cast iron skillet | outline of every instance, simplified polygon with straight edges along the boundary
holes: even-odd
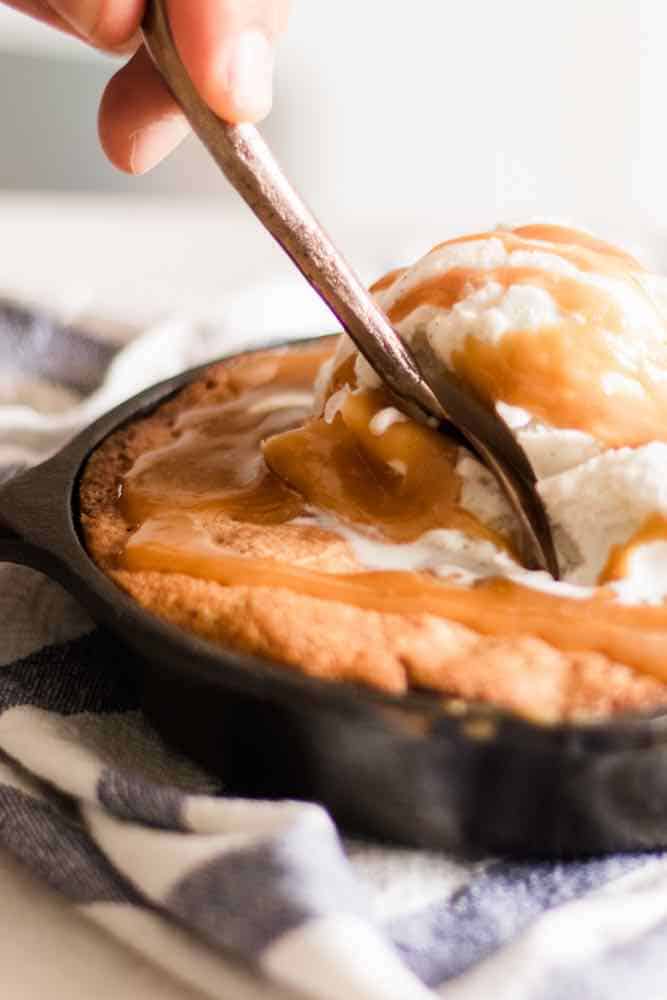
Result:
[[[152,410],[202,372],[201,367],[152,387],[102,417],[50,460],[17,476],[0,489],[0,560],[29,565],[60,582],[137,657],[119,645],[118,666],[141,676],[146,710],[167,737],[223,776],[227,793],[306,798],[324,803],[342,825],[353,831],[411,845],[469,852],[486,851],[540,855],[569,855],[667,846],[667,715],[632,717],[604,724],[540,727],[487,707],[416,694],[398,698],[354,686],[313,680],[271,662],[243,655],[196,638],[143,610],[96,567],[83,546],[78,520],[78,483],[88,455],[114,430]]]

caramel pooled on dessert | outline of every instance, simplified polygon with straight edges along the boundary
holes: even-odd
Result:
[[[221,523],[286,524],[306,515],[311,502],[353,523],[373,525],[381,537],[408,542],[430,528],[455,528],[487,538],[493,534],[459,505],[454,446],[432,431],[409,422],[396,424],[376,438],[367,431],[369,418],[386,404],[381,392],[352,395],[330,425],[318,417],[301,426],[308,410],[298,396],[310,386],[325,356],[320,352],[296,350],[254,365],[251,358],[235,369],[235,392],[229,401],[185,412],[173,425],[173,443],[143,455],[124,479],[120,501],[123,516],[133,530],[118,560],[121,569],[181,573],[230,586],[273,587],[374,611],[404,615],[431,615],[460,623],[483,634],[510,637],[537,636],[560,650],[593,651],[667,681],[667,608],[622,606],[603,587],[590,599],[563,598],[500,579],[465,587],[438,580],[426,573],[396,571],[328,573],[307,565],[291,565],[233,551],[219,537]],[[405,462],[404,476],[387,467],[387,459]]]
[[[119,506],[126,521],[140,529],[128,541],[126,556],[137,567],[138,554],[152,537],[180,539],[180,548],[190,550],[215,545],[216,527],[221,519],[267,525],[284,524],[308,515],[310,505],[335,513],[348,523],[372,526],[381,536],[399,542],[412,541],[433,528],[452,528],[507,546],[503,539],[458,505],[460,482],[455,470],[458,447],[430,428],[406,421],[394,424],[378,437],[368,428],[374,415],[389,405],[382,390],[370,390],[349,396],[340,413],[330,425],[322,418],[310,419],[310,399],[298,401],[297,394],[307,393],[325,356],[311,351],[307,365],[297,350],[253,369],[248,360],[248,384],[243,388],[238,374],[239,395],[215,406],[195,409],[180,416],[172,429],[173,443],[142,456],[124,478]]]

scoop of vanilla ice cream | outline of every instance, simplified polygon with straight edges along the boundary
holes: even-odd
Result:
[[[618,267],[596,269],[587,261],[569,260],[561,245],[535,239],[517,249],[499,233],[441,245],[375,292],[377,301],[388,314],[400,302],[413,305],[393,324],[407,343],[424,334],[446,367],[470,339],[496,346],[513,331],[557,330],[565,322],[578,322],[576,310],[568,312],[537,279],[531,283],[530,275],[558,276],[605,294],[617,319],[617,329],[602,330],[603,341],[623,364],[623,375],[616,370],[601,373],[605,393],[619,395],[619,405],[629,405],[642,390],[640,375],[667,382],[667,282],[619,254]],[[636,448],[612,448],[583,430],[551,425],[525,409],[498,398],[495,406],[516,435],[532,463],[553,528],[564,582],[556,584],[541,573],[528,573],[506,558],[490,557],[490,544],[467,540],[464,551],[455,531],[419,540],[419,566],[441,575],[451,574],[458,563],[467,574],[512,576],[538,588],[549,587],[576,597],[596,584],[614,546],[627,542],[653,513],[667,516],[667,444],[652,442]],[[512,538],[517,530],[515,515],[493,476],[469,453],[461,448],[457,469],[462,483],[461,504],[488,525]],[[651,542],[631,555],[627,577],[614,585],[621,600],[632,603],[662,600],[667,591],[667,572],[658,556],[667,552],[667,543]],[[437,297],[411,294],[455,269],[473,270],[478,278],[450,303],[438,304]],[[331,371],[353,355],[357,386],[375,389],[381,382],[346,336],[342,336]],[[386,567],[388,557],[382,546],[370,547],[359,541],[358,556],[367,566]],[[327,405],[325,417],[332,420],[350,387],[345,387]],[[500,271],[505,276],[502,284],[492,276]],[[393,545],[391,560],[400,559]]]
[[[387,312],[409,293],[459,268],[489,274],[489,280],[477,288],[474,283],[449,307],[428,302],[418,303],[394,326],[408,344],[417,334],[426,334],[437,356],[447,365],[451,364],[454,353],[462,348],[469,337],[485,343],[498,344],[512,331],[538,331],[550,327],[557,328],[568,315],[547,289],[524,278],[525,271],[570,279],[581,285],[604,293],[621,313],[624,327],[630,335],[612,346],[615,351],[621,350],[629,363],[641,364],[649,352],[654,352],[667,363],[664,316],[667,303],[667,289],[664,277],[644,273],[638,265],[631,282],[626,280],[630,265],[616,273],[602,273],[579,266],[559,253],[566,247],[537,239],[525,240],[535,249],[513,249],[501,239],[502,230],[497,236],[489,235],[463,242],[446,243],[433,249],[375,296],[380,306]],[[361,358],[358,367],[359,383],[377,384],[377,376]],[[509,272],[509,284],[494,280],[493,273]],[[516,274],[516,284],[511,281],[512,271]]]
[[[648,604],[662,604],[667,598],[667,541],[654,541],[641,546],[631,554],[629,570],[624,578],[615,582],[613,588],[622,603],[633,604],[643,603]]]
[[[665,336],[667,309],[667,281],[645,271],[631,258],[596,241],[580,242],[583,234],[547,225],[542,238],[532,235],[534,228],[501,231],[439,245],[388,283],[381,282],[375,296],[380,306],[391,316],[397,331],[408,344],[418,336],[426,336],[437,357],[449,368],[471,342],[497,348],[515,333],[535,333],[535,351],[542,350],[540,339],[545,331],[562,329],[565,323],[580,325],[582,338],[589,339],[590,316],[585,315],[586,298],[596,297],[600,306],[592,322],[602,346],[599,369],[594,373],[602,393],[630,402],[644,397],[646,382],[667,380],[667,340]],[[357,357],[356,369],[359,386],[378,386],[377,375],[361,356]],[[443,293],[448,277],[460,280]],[[576,294],[559,294],[568,287]],[[607,352],[609,362],[607,371],[603,352]],[[500,403],[511,403],[510,399],[496,399]]]
[[[540,483],[540,491],[552,521],[576,547],[575,562],[567,574],[572,582],[594,584],[607,562],[611,548],[625,542],[638,531],[652,514],[667,515],[667,445],[657,442],[636,449],[620,449],[608,451],[558,475],[547,478]]]
[[[552,525],[563,581],[590,587],[595,585],[608,560],[613,547],[627,542],[654,513],[667,517],[667,445],[658,441],[635,449],[626,448],[603,451],[587,436],[572,432],[542,428],[517,431],[517,435],[539,477],[539,489]],[[517,530],[513,511],[493,476],[470,454],[461,449],[457,470],[462,481],[461,504],[485,523],[512,538]],[[630,562],[628,577],[619,591],[627,601],[648,601],[650,595],[667,587],[667,567],[662,569],[657,557],[649,561],[632,558]]]

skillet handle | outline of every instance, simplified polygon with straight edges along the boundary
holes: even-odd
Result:
[[[15,531],[2,519],[2,515],[0,513],[0,553],[4,543],[19,541],[19,537]]]
[[[22,470],[21,467],[0,470],[0,563],[7,562],[23,565],[34,565],[35,559],[34,547],[17,532],[8,519],[12,508],[10,493],[10,484]]]
[[[19,536],[9,524],[3,519],[0,511],[0,563],[7,562],[23,565],[30,565],[33,563],[32,552],[32,547]],[[0,489],[0,505],[2,498],[2,492]]]

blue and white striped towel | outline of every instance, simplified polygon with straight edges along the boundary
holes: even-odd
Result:
[[[569,1000],[573,998],[664,1000],[667,995],[667,859],[659,855],[630,855],[567,863],[485,860],[468,864],[437,854],[342,840],[327,815],[316,805],[229,800],[219,782],[165,746],[143,717],[135,688],[117,670],[115,645],[57,585],[26,569],[0,564],[0,844],[100,927],[203,997],[218,997],[222,966],[242,961],[256,972],[260,996],[271,982],[291,995],[354,1000],[407,1000],[440,996],[457,1000]],[[147,384],[229,348],[226,337],[176,323],[151,330],[118,354],[106,343],[52,326],[48,321],[6,306],[0,308],[0,479],[49,454],[96,415]]]

